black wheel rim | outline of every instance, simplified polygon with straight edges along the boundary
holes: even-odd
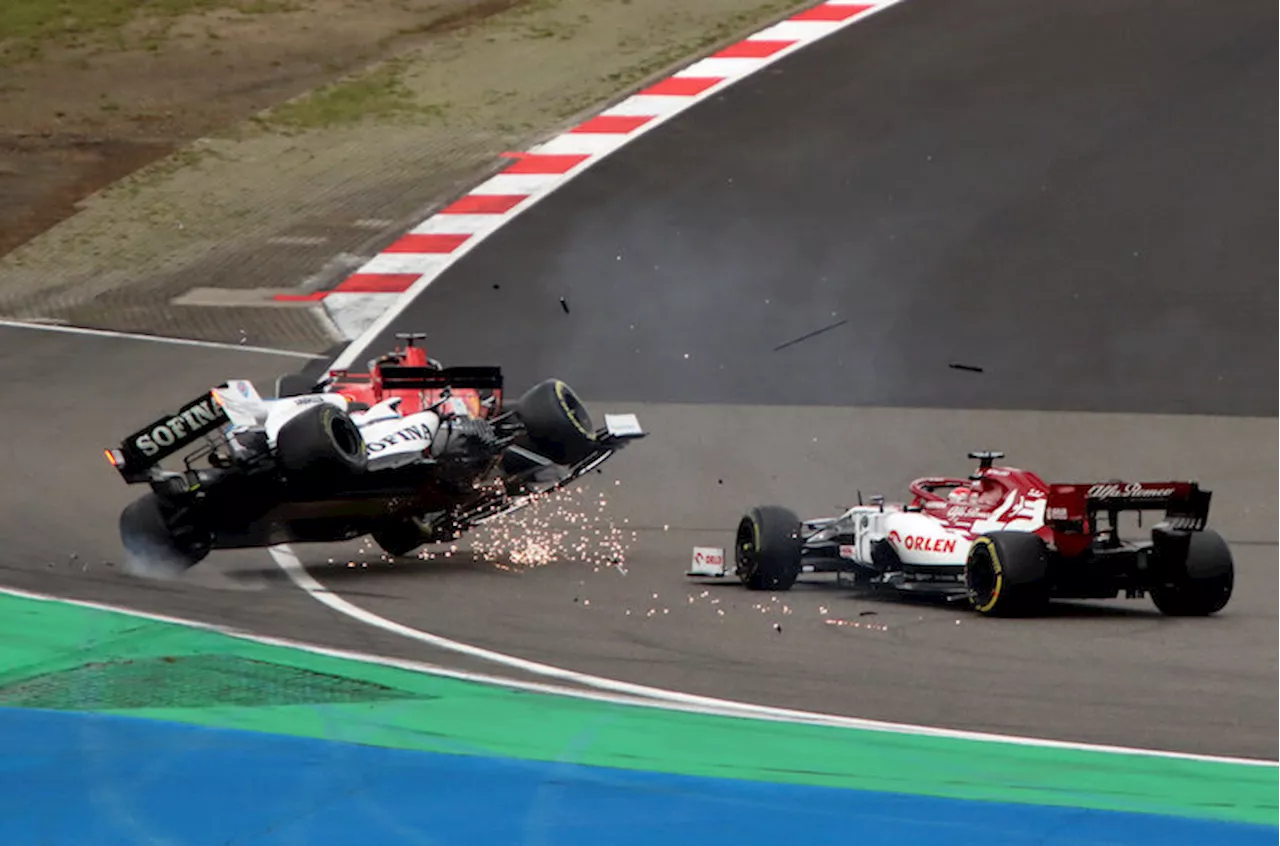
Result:
[[[566,409],[573,422],[587,437],[593,432],[593,424],[585,406],[571,389],[565,386],[564,395]]]
[[[965,574],[966,587],[971,601],[979,605],[989,600],[996,583],[995,571],[991,561],[989,552],[983,546],[975,546],[966,565]]]
[[[743,578],[749,578],[753,576],[758,565],[758,551],[755,546],[753,523],[744,520],[740,525],[737,533],[735,547],[736,569],[739,576]]]
[[[335,417],[331,429],[334,442],[342,453],[353,458],[357,458],[361,447],[361,437],[359,431],[350,420],[344,417]]]

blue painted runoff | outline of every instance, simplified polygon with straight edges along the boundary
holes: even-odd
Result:
[[[556,763],[424,753],[251,732],[214,729],[119,716],[0,708],[0,843],[15,846],[143,846],[294,846],[449,845],[572,846],[803,844],[998,846],[1033,843],[1043,846],[1227,846],[1277,843],[1273,827],[1077,809],[941,799],[932,797],[685,776]]]

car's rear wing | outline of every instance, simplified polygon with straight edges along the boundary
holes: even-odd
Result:
[[[150,477],[148,471],[165,458],[231,422],[225,411],[211,390],[181,407],[177,412],[162,417],[125,438],[117,449],[105,450],[108,459],[127,482],[132,483],[147,481]]]
[[[1106,482],[1050,485],[1046,509],[1046,522],[1061,531],[1096,532],[1098,528],[1098,514],[1108,514],[1112,526],[1118,513],[1130,511],[1164,511],[1166,521],[1171,528],[1187,531],[1202,531],[1206,526],[1212,492],[1200,488],[1196,482],[1134,482],[1112,481]]]
[[[503,376],[500,368],[485,366],[459,366],[447,368],[438,368],[418,366],[382,365],[377,372],[384,390],[441,390],[447,387],[455,390],[468,389],[499,391],[503,388]]]

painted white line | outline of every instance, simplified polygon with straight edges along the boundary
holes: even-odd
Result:
[[[326,243],[330,240],[327,236],[287,236],[275,236],[267,239],[267,243],[275,245],[294,246],[318,246]]]
[[[327,357],[322,355],[254,346],[190,339],[177,338],[59,325],[0,319],[0,327],[24,329],[139,341],[224,350],[232,350],[259,354],[308,359],[321,359]]]
[[[358,606],[326,588],[310,574],[289,546],[279,544],[268,549],[277,564],[298,587],[329,608],[371,626],[444,650],[491,662],[513,669],[637,700],[646,700],[655,707],[725,716],[797,723],[870,731],[1079,751],[1257,766],[1278,767],[1280,762],[1255,759],[1227,757],[1002,735],[879,721],[767,706],[685,693],[578,672],[493,651],[420,630],[383,617]],[[558,695],[599,699],[599,695],[587,695],[575,688],[556,688]],[[509,680],[496,683],[512,684]]]

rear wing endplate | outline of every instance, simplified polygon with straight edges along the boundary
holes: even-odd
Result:
[[[1097,526],[1097,515],[1104,513],[1112,516],[1125,511],[1164,511],[1171,528],[1187,531],[1201,531],[1206,527],[1212,492],[1200,488],[1196,482],[1113,482],[1050,485],[1046,512],[1047,521],[1065,528],[1070,524]]]
[[[148,471],[165,458],[220,428],[229,425],[231,421],[211,390],[186,404],[173,414],[161,417],[125,438],[117,449],[106,449],[108,459],[126,481],[131,483],[145,481],[149,478]]]

